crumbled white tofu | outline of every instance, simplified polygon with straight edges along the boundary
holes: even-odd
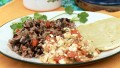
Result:
[[[58,42],[58,46],[62,46],[64,43],[64,41],[63,40],[59,40]]]
[[[48,63],[56,64],[56,63],[53,58],[48,58]]]
[[[69,32],[68,32],[64,34],[65,39],[66,38],[70,38],[71,37],[71,33]]]
[[[51,42],[55,42],[52,38]]]
[[[55,52],[55,50],[52,50],[49,52],[54,54]]]
[[[73,37],[77,37],[78,34],[72,34]]]
[[[60,36],[56,36],[56,40],[58,41],[62,39],[61,38]]]
[[[77,44],[72,44],[68,49],[71,51],[77,51]]]
[[[51,34],[50,35],[51,37],[55,37]]]
[[[66,27],[66,28],[63,29],[68,32],[70,31],[70,29]]]
[[[63,59],[62,59],[58,61],[60,62],[58,63],[62,64],[66,64],[65,60]]]
[[[44,62],[47,62],[49,56],[50,55],[46,53],[43,57],[45,58],[41,60]]]
[[[55,52],[59,54],[59,55],[63,55],[64,54],[62,50],[60,49],[59,49]]]
[[[95,50],[93,53],[94,56],[98,56],[98,54]]]

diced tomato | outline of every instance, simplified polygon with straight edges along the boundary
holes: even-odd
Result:
[[[77,46],[81,46],[81,43],[80,45],[78,40],[74,40],[74,44],[77,44]]]
[[[75,30],[71,30],[71,34],[78,34],[78,37],[81,38],[81,36],[79,32],[77,31],[79,30],[73,29]]]
[[[50,27],[50,22],[46,22],[46,27]]]
[[[24,51],[28,48],[26,46],[21,46],[22,50]]]
[[[78,37],[81,38],[82,37],[78,31]]]
[[[55,60],[58,64],[59,60],[60,60],[66,57],[64,56],[57,56],[59,57],[54,57],[54,62]]]
[[[80,59],[82,58],[76,57],[75,56],[75,60],[78,62],[84,62]]]
[[[89,53],[87,51],[83,50],[81,50],[81,52],[83,55],[87,55]]]
[[[18,32],[19,30],[20,29],[16,29],[15,32]]]
[[[26,49],[26,47],[25,46],[21,46],[22,49]]]
[[[72,28],[71,33],[72,34],[78,34],[78,32],[75,28],[74,31]]]
[[[32,39],[32,46],[37,46],[38,42],[38,40],[36,39]]]
[[[53,34],[53,31],[50,31],[50,34]]]
[[[68,57],[73,58],[78,55],[77,54],[77,53],[73,51],[68,51],[67,54]]]
[[[50,36],[46,36],[46,40],[49,41],[50,41],[51,36],[50,38]]]

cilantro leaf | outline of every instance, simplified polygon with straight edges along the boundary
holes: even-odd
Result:
[[[34,19],[38,20],[42,15],[38,13],[34,13]]]
[[[23,23],[19,22],[21,23],[15,23],[10,26],[12,30],[13,28],[14,32],[16,29],[20,29],[23,28]]]
[[[79,18],[84,17],[84,18],[89,16],[88,13],[84,12],[82,12],[78,14],[78,16]]]
[[[32,20],[32,18],[28,16],[21,18],[22,23],[24,23],[28,20]]]
[[[82,23],[85,23],[88,19],[84,17],[82,17],[78,20]]]
[[[86,12],[82,12],[78,14],[77,17],[78,17],[80,22],[85,23],[88,19],[86,18],[90,15]]]
[[[47,20],[47,16],[46,15],[42,15],[40,19],[43,20]]]
[[[17,23],[13,24],[9,27],[11,27],[11,29],[15,30],[17,27]]]
[[[67,6],[65,9],[65,12],[69,14],[69,15],[73,14],[73,10],[74,11],[72,7],[71,6]]]
[[[23,29],[23,23],[19,23],[18,22],[17,27],[21,29],[22,27]]]
[[[34,13],[34,19],[37,20],[47,20],[47,16],[46,15],[42,15],[38,13]]]

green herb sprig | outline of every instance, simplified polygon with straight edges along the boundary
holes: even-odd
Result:
[[[70,15],[73,14],[73,10],[74,11],[72,7],[71,6],[67,6],[65,9],[65,12]]]
[[[78,14],[77,15],[77,16],[72,18],[71,21],[81,21],[79,22],[84,23],[88,20],[87,17],[89,16],[87,12],[82,12]],[[76,14],[74,13],[73,12],[73,8],[71,6],[67,6],[65,9],[65,12],[70,15],[72,14]]]
[[[78,21],[82,23],[85,23],[89,20],[87,19],[89,15],[87,12],[82,12],[78,14],[77,13],[73,13],[74,11],[72,7],[71,6],[67,6],[65,9],[65,13],[62,13],[51,18],[50,20],[52,20],[57,17],[62,15],[67,14],[71,15],[74,14],[78,16],[72,18],[71,21],[76,22],[74,21]]]
[[[13,33],[16,33],[16,29],[20,29],[23,28],[25,22],[29,20],[33,20],[32,17],[28,16],[24,16],[26,17],[21,18],[20,22],[15,22],[10,26],[12,30],[13,28]],[[46,15],[42,15],[38,13],[34,13],[34,19],[37,20],[47,20],[47,16]]]
[[[89,20],[87,19],[89,15],[87,12],[83,12],[76,14],[78,13],[73,13],[74,11],[72,7],[71,6],[68,6],[65,8],[65,12],[55,16],[52,18],[48,20],[51,20],[59,16],[66,14],[73,15],[71,14],[75,14],[77,15],[70,20],[74,22],[77,21],[78,21],[82,23],[85,23]],[[28,16],[21,18],[21,21],[16,23],[14,23],[10,26],[11,28],[12,29],[13,29],[14,34],[15,32],[16,29],[20,29],[23,28],[24,23],[29,20],[34,20],[32,19],[37,20],[42,20],[46,21],[47,20],[47,16],[45,15],[40,14],[38,13],[34,13],[34,17],[33,18],[29,16]]]
[[[47,20],[47,16],[46,15],[42,15],[38,13],[34,13],[34,19],[37,20]]]
[[[77,16],[72,18],[71,21],[78,21],[82,23],[86,23],[88,21],[87,17],[89,16],[87,12],[82,12],[78,14],[77,15]]]

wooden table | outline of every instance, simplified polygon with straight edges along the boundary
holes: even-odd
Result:
[[[22,3],[22,0],[13,0],[12,2],[0,8],[0,25],[1,25],[13,19],[26,15],[34,13],[36,11],[32,11],[25,8],[24,7]],[[0,68],[49,68],[47,67],[52,68],[56,68],[54,67],[48,66],[44,66],[32,64],[27,63],[18,61],[7,57],[1,54],[0,55]],[[120,68],[120,53],[118,54],[106,59],[99,62],[98,62],[84,66],[74,66],[76,68]],[[99,11],[99,12],[115,16],[119,18],[120,18],[120,11],[116,12],[109,12],[103,11]],[[60,8],[55,10],[55,11],[59,11],[64,10],[62,7]],[[68,66],[70,67],[68,68],[73,68],[73,66]],[[58,67],[60,68],[60,66],[56,66]],[[62,67],[65,68],[67,67]]]

